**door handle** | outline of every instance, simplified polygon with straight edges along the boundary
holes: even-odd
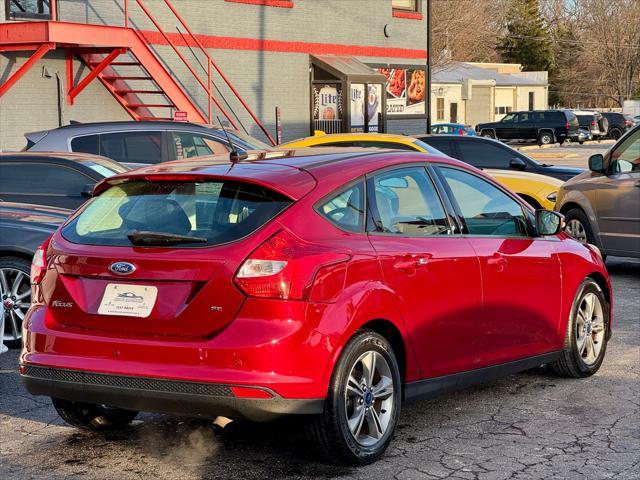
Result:
[[[498,272],[503,271],[505,267],[508,263],[508,261],[505,257],[498,253],[495,253],[493,256],[488,258],[487,261],[487,265],[495,267]]]
[[[394,269],[402,271],[411,271],[417,268],[427,266],[432,255],[420,255],[410,256],[408,255],[397,261],[393,265]]]
[[[636,181],[634,185],[635,187],[640,188],[640,180],[638,181]]]

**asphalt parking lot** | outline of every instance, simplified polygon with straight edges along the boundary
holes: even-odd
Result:
[[[593,141],[587,142],[582,145],[574,143],[565,144],[561,146],[557,144],[549,146],[540,147],[536,145],[510,145],[519,149],[525,154],[543,163],[548,163],[573,167],[588,168],[588,158],[592,155],[598,153],[604,154],[614,144],[614,140],[603,140],[601,141]]]
[[[295,422],[255,425],[233,422],[223,429],[209,422],[143,413],[126,431],[106,435],[82,432],[63,425],[47,398],[29,396],[22,388],[17,371],[17,351],[0,356],[0,477],[15,480],[39,478],[57,479],[82,478],[109,479],[150,478],[236,478],[245,480],[271,478],[394,478],[399,480],[445,478],[468,479],[583,478],[602,479],[639,479],[640,472],[640,261],[611,258],[608,263],[614,287],[615,305],[614,333],[603,367],[597,375],[585,380],[571,380],[554,377],[544,369],[534,370],[432,400],[405,405],[395,438],[386,456],[376,464],[358,469],[334,466],[320,462]]]

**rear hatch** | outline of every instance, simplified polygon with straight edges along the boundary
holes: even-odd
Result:
[[[48,270],[42,282],[42,292],[51,319],[61,326],[122,336],[211,337],[235,318],[245,298],[233,284],[233,276],[244,259],[278,225],[270,225],[271,221],[295,201],[295,196],[236,178],[191,178],[187,175],[151,175],[139,176],[131,175],[127,180],[109,180],[113,185],[91,201],[54,236],[47,255]],[[306,182],[309,191],[315,183],[308,173],[285,167],[296,175],[309,177],[298,179],[296,189]]]
[[[564,111],[565,116],[566,120],[566,127],[569,134],[577,134],[581,126],[578,118],[573,112],[569,111]]]

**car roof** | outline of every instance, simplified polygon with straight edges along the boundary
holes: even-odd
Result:
[[[121,169],[126,170],[127,168],[118,162],[109,158],[97,155],[83,153],[61,152],[38,152],[27,151],[23,152],[0,152],[0,161],[20,161],[33,160],[56,163],[75,163],[80,165],[87,163],[99,164],[112,169]]]
[[[131,127],[133,130],[164,127],[175,127],[198,128],[209,129],[211,128],[220,129],[220,127],[212,127],[204,124],[187,122],[167,121],[169,120],[145,121],[128,120],[123,121],[89,122],[85,123],[76,122],[53,129],[50,131],[80,130],[84,128],[88,129],[115,128]]]
[[[201,177],[223,177],[230,180],[245,181],[259,184],[297,200],[314,188],[320,179],[331,188],[373,170],[403,163],[436,161],[470,168],[468,164],[445,156],[416,152],[381,149],[347,148],[303,148],[264,152],[251,152],[248,159],[230,164],[228,155],[220,155],[197,157],[169,162],[142,168],[103,180],[94,188],[97,194],[112,185],[127,179],[168,176],[173,180],[182,176],[186,178]],[[368,168],[362,168],[365,161]]]
[[[36,144],[44,138],[49,136],[66,138],[70,136],[79,136],[87,134],[115,132],[122,131],[174,130],[196,130],[211,133],[223,134],[222,128],[218,126],[211,126],[203,124],[186,122],[164,121],[137,121],[132,120],[128,121],[95,122],[89,123],[74,123],[48,130],[36,131],[25,133],[24,137]],[[236,130],[231,128],[227,130],[231,133],[236,133]]]
[[[286,143],[295,143],[313,140],[322,141],[326,140],[327,141],[365,141],[369,140],[378,141],[389,141],[389,140],[406,142],[410,143],[415,140],[414,138],[399,134],[381,133],[338,133],[334,134],[320,134],[297,139],[291,142]]]

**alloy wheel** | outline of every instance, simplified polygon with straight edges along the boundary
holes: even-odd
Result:
[[[348,427],[354,439],[361,445],[369,447],[373,446],[382,439],[393,417],[395,406],[395,402],[393,378],[390,367],[386,360],[380,353],[373,351],[367,351],[359,357],[351,369],[345,391],[345,403]]]
[[[595,294],[590,292],[585,295],[582,300],[577,311],[576,326],[575,330],[577,349],[580,356],[587,366],[593,365],[598,359],[604,343],[605,330],[604,321],[604,310],[599,298]]]
[[[588,243],[586,231],[583,224],[577,219],[572,219],[567,222],[566,231],[575,239],[582,243]]]
[[[3,342],[19,341],[22,336],[21,328],[23,320],[30,306],[31,298],[31,288],[29,275],[22,271],[14,268],[0,268],[0,294],[4,307],[4,312],[5,328],[3,333]]]

